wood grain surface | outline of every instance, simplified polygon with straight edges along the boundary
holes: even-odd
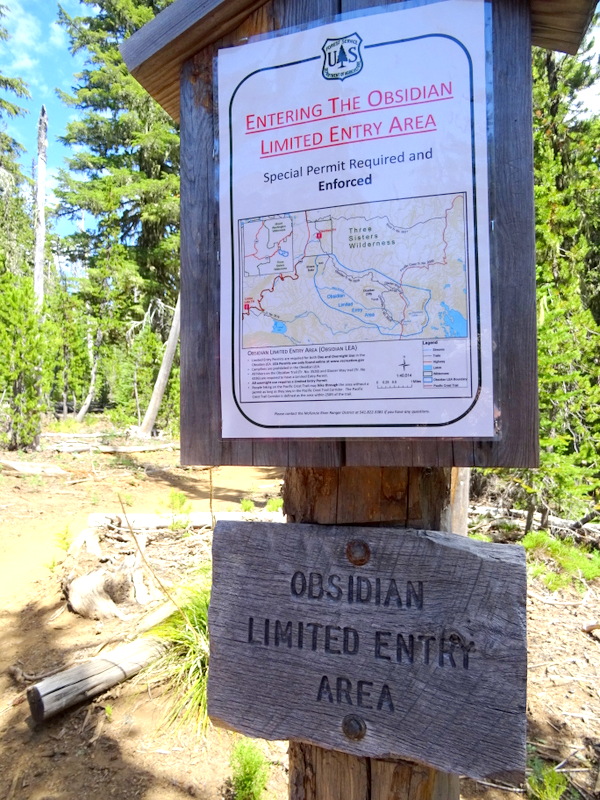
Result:
[[[165,643],[153,638],[141,638],[132,642],[121,645],[111,651],[69,668],[47,678],[28,688],[27,696],[33,721],[40,723],[72,706],[91,699],[136,674],[143,668],[158,658],[165,650]]]
[[[379,758],[398,757],[426,763],[441,771],[485,779],[517,780],[524,771],[526,658],[525,577],[524,552],[520,546],[487,544],[446,533],[389,528],[218,522],[213,543],[213,593],[210,610],[211,656],[209,682],[209,712],[214,722],[261,738],[302,740],[358,756]]]
[[[355,757],[351,758],[340,752],[313,747],[303,743],[295,742],[290,744],[294,754],[294,763],[290,765],[290,800],[380,800],[454,800],[458,800],[458,781],[455,776],[437,771],[425,765],[398,761],[394,762]]]

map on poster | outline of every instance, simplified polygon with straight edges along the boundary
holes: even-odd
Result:
[[[239,222],[243,288],[242,348],[288,345],[302,345],[359,342],[417,338],[465,338],[468,334],[468,291],[466,265],[465,195],[457,194],[375,202],[250,218]]]

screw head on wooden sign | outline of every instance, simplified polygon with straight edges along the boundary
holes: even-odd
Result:
[[[298,739],[361,756],[403,758],[424,762],[440,770],[481,779],[520,780],[525,764],[526,646],[526,584],[524,550],[519,546],[478,542],[452,534],[428,531],[289,524],[218,522],[213,541],[213,586],[209,617],[211,647],[208,692],[209,713],[214,722],[250,735],[268,739]]]
[[[359,740],[363,738],[367,729],[364,720],[356,714],[347,714],[342,721],[342,730],[347,738],[353,740]]]

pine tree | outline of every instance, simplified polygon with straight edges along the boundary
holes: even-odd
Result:
[[[179,138],[177,128],[165,112],[151,99],[128,72],[118,51],[119,44],[168,4],[171,0],[82,0],[90,9],[89,16],[71,17],[61,8],[59,19],[70,35],[72,52],[84,51],[88,57],[83,71],[76,76],[77,84],[73,95],[62,95],[64,101],[80,112],[80,118],[69,125],[63,141],[78,148],[60,177],[61,212],[78,221],[85,214],[86,228],[71,238],[70,247],[72,258],[85,264],[87,273],[80,292],[90,312],[90,335],[96,344],[90,368],[116,380],[116,373],[107,368],[114,347],[133,357],[126,340],[126,332],[142,320],[155,300],[174,306],[178,290],[179,244]],[[163,338],[168,331],[156,326],[153,331]],[[104,371],[101,359],[109,360]]]
[[[580,115],[577,92],[598,80],[598,72],[587,50],[577,58],[535,48],[533,61],[534,77],[534,140],[537,264],[540,407],[541,417],[541,470],[521,477],[532,498],[544,509],[551,507],[573,516],[593,500],[600,486],[600,414],[599,359],[600,329],[591,312],[590,299],[598,295],[591,283],[588,258],[592,228],[589,212],[596,201],[589,191],[590,184],[599,182],[597,156],[600,143],[598,121]]]
[[[177,128],[169,117],[147,94],[129,73],[117,50],[120,43],[171,1],[141,0],[84,0],[96,13],[87,17],[71,18],[61,9],[61,21],[69,33],[73,52],[86,51],[88,58],[85,70],[76,76],[78,84],[74,95],[61,94],[64,101],[81,112],[80,119],[68,126],[64,141],[80,149],[68,162],[69,174],[63,172],[61,192],[63,211],[78,220],[83,210],[95,220],[95,227],[87,235],[89,252],[94,253],[99,242],[103,248],[109,234],[128,249],[140,279],[140,302],[157,295],[174,303],[177,290],[179,202],[179,138]]]
[[[42,392],[44,385],[43,358],[43,330],[33,302],[33,229],[30,210],[27,206],[23,188],[26,182],[19,165],[19,158],[23,152],[23,147],[6,133],[6,119],[25,114],[24,109],[14,102],[13,98],[21,99],[30,96],[27,87],[22,78],[0,75],[0,129],[0,298],[0,395],[2,402],[0,409],[0,443],[10,449],[25,449],[34,446],[40,430],[41,416],[45,406]],[[8,33],[1,20],[6,16],[7,7],[0,3],[0,41],[8,41]]]
[[[31,97],[27,85],[22,78],[6,76],[0,72],[0,191],[5,192],[7,175],[12,177],[13,182],[20,182],[23,178],[20,172],[18,160],[23,151],[23,147],[6,133],[6,119],[26,114],[25,109],[14,102],[11,98],[25,99]],[[0,3],[0,43],[8,41],[9,35],[7,29],[1,22],[6,16],[7,6]]]

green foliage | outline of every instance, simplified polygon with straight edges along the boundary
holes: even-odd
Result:
[[[191,506],[187,499],[185,493],[174,489],[172,489],[169,494],[168,509],[174,514],[184,514],[189,513]]]
[[[568,787],[568,781],[566,775],[556,772],[553,766],[546,763],[538,758],[532,760],[532,770],[533,774],[527,779],[527,796],[533,800],[561,800]]]
[[[0,273],[0,349],[0,396],[4,400],[1,408],[2,420],[0,426],[0,444],[11,450],[31,448],[35,445],[41,429],[41,418],[45,408],[43,397],[47,382],[42,366],[44,331],[34,305],[33,287],[31,278],[5,271]]]
[[[535,183],[538,315],[541,470],[503,472],[510,484],[505,502],[544,511],[550,509],[565,516],[576,517],[585,512],[600,493],[600,326],[600,272],[597,267],[600,254],[600,204],[598,196],[598,151],[600,147],[600,124],[598,119],[581,116],[577,92],[598,81],[598,68],[588,45],[577,58],[535,48],[533,53],[534,103],[533,127]]]
[[[242,512],[249,513],[255,510],[255,504],[253,500],[249,498],[241,498],[240,505]]]
[[[568,585],[576,578],[582,578],[587,581],[593,580],[600,577],[600,552],[596,550],[589,550],[570,541],[555,538],[545,531],[529,531],[521,541],[528,554],[528,559],[532,576],[541,578],[550,590],[554,591]]]
[[[116,425],[122,427],[133,424],[137,425],[141,424],[144,412],[151,396],[153,385],[160,367],[161,341],[157,333],[149,325],[142,327],[138,334],[127,338],[125,343],[106,348],[104,375],[110,388],[109,398],[112,407],[109,413],[110,420]]]
[[[61,550],[68,551],[73,539],[71,532],[68,525],[63,529],[57,533],[55,538],[56,544]]]
[[[79,433],[82,427],[80,423],[77,423],[73,417],[69,418],[54,420],[47,425],[47,429],[49,432],[60,433]]]
[[[591,196],[589,190],[590,181],[597,181],[598,169],[593,156],[600,142],[597,128],[592,122],[577,115],[577,92],[597,81],[598,73],[588,52],[577,58],[536,49],[534,53],[534,135],[538,301],[539,357],[542,469],[538,476],[528,475],[538,498],[574,515],[584,507],[599,489],[600,463],[598,457],[600,402],[598,344],[600,331],[585,300],[586,256],[590,247],[588,214]]]
[[[179,134],[171,119],[147,94],[127,70],[117,49],[121,42],[170,3],[145,0],[81,0],[92,12],[87,16],[71,17],[61,8],[60,21],[71,37],[71,50],[86,52],[86,67],[77,77],[74,95],[62,94],[62,100],[80,112],[79,118],[68,126],[64,141],[79,148],[69,162],[70,173],[62,172],[60,192],[63,212],[77,219],[84,209],[97,223],[73,239],[76,248],[87,252],[93,270],[103,275],[108,269],[113,276],[113,293],[123,307],[119,315],[126,309],[133,315],[147,305],[147,298],[158,295],[174,301],[178,265],[179,179]]]
[[[150,631],[148,635],[166,640],[170,646],[161,658],[145,670],[142,677],[152,685],[165,684],[169,690],[170,704],[166,717],[167,723],[175,727],[185,724],[193,724],[199,733],[208,725],[207,706],[207,689],[209,654],[208,623],[208,610],[210,593],[208,573],[204,572],[199,578],[198,584],[185,593],[179,604],[179,610],[163,623]]]
[[[9,77],[0,73],[0,91],[5,92],[9,92],[19,98],[26,98],[31,97],[26,83],[21,78],[15,77]],[[26,114],[24,109],[4,98],[0,96],[0,120],[4,115],[12,117]],[[6,16],[7,6],[4,4],[0,4],[0,41],[7,41],[9,38],[6,28],[1,24],[2,19]]]
[[[267,500],[266,506],[266,510],[270,512],[275,512],[281,510],[283,507],[283,498],[279,497],[272,497]]]
[[[0,196],[6,193],[7,185],[7,178],[20,183],[23,179],[18,163],[18,159],[23,151],[23,147],[3,130],[4,119],[8,117],[22,116],[26,113],[25,109],[8,99],[5,94],[21,99],[31,97],[26,83],[19,77],[5,75],[0,72],[0,130]],[[0,42],[8,41],[9,37],[7,29],[2,23],[2,19],[6,16],[7,8],[6,4],[0,4]]]
[[[479,532],[468,533],[469,538],[478,541],[489,542],[493,541],[489,535]]]
[[[58,19],[69,35],[72,52],[80,52],[86,57],[84,69],[76,75],[73,94],[60,93],[63,101],[78,113],[68,126],[63,141],[76,150],[59,177],[60,214],[86,224],[61,244],[64,252],[81,274],[74,289],[87,317],[86,337],[95,344],[85,372],[89,385],[93,363],[98,369],[98,383],[94,394],[111,405],[113,421],[121,427],[141,423],[158,372],[170,315],[163,312],[174,305],[178,290],[179,246],[179,133],[171,119],[147,94],[128,71],[120,56],[119,45],[172,0],[81,0],[81,16],[70,16],[62,7]],[[179,414],[177,390],[171,378],[158,423],[175,431]]]
[[[188,528],[190,523],[189,514],[191,510],[191,506],[184,492],[179,491],[172,489],[169,495],[168,507],[172,516],[172,520],[170,526],[171,530],[184,530]]]
[[[265,792],[268,776],[268,764],[264,755],[256,744],[248,739],[239,739],[235,744],[231,755],[232,781],[234,796],[236,800],[261,800]]]
[[[45,359],[51,371],[50,400],[64,410],[70,404],[79,407],[83,402],[88,387],[90,363],[87,342],[89,323],[85,308],[79,296],[74,292],[72,283],[63,276],[57,276],[47,288],[45,304],[46,333],[45,342]],[[77,430],[77,423],[73,420],[72,430]]]

